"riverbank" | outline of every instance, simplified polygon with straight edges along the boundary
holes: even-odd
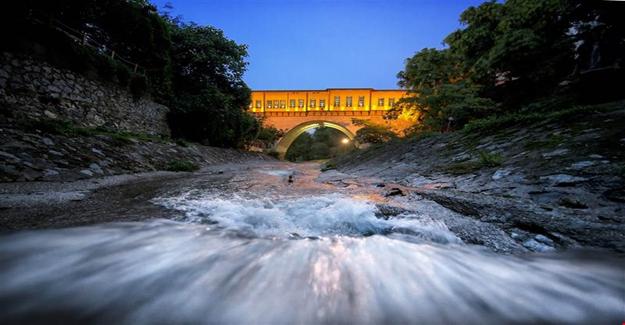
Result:
[[[625,104],[620,102],[608,104],[608,109],[598,106],[576,114],[529,125],[515,125],[485,129],[480,131],[425,135],[409,140],[390,143],[356,152],[331,162],[340,172],[359,177],[377,177],[385,181],[401,184],[420,197],[428,199],[469,218],[495,226],[527,249],[536,251],[577,247],[599,247],[621,252],[625,251],[625,127]]]
[[[125,324],[162,322],[215,323],[356,323],[360,324],[452,322],[478,324],[521,323],[612,323],[622,318],[623,294],[623,255],[605,249],[532,252],[496,225],[457,213],[417,193],[415,189],[374,177],[355,176],[334,171],[320,172],[319,163],[254,162],[208,167],[196,172],[148,174],[109,182],[95,188],[84,181],[67,184],[50,183],[46,193],[52,194],[63,186],[67,190],[85,190],[81,199],[56,202],[47,199],[48,207],[28,205],[3,210],[3,218],[9,214],[21,229],[50,228],[31,231],[11,231],[0,236],[0,300],[5,308],[0,311],[0,321],[7,323],[36,323],[42,320],[69,323],[101,322]]]

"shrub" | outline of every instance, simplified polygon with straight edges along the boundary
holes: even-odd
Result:
[[[468,161],[455,163],[448,165],[443,168],[444,171],[451,174],[458,175],[474,172],[481,169],[485,167],[496,167],[502,164],[503,159],[500,154],[494,153],[490,153],[483,151],[478,151],[478,161]]]
[[[274,150],[271,150],[266,153],[266,154],[270,156],[275,158],[279,158],[279,152],[278,152]]]
[[[129,85],[132,96],[136,99],[140,98],[146,93],[147,89],[147,80],[145,76],[144,75],[134,74],[130,80],[130,84]]]
[[[129,68],[124,64],[117,64],[116,69],[116,74],[119,85],[124,88],[128,86],[131,76],[131,72]]]
[[[199,166],[193,162],[192,162],[188,160],[173,160],[168,163],[166,167],[167,172],[168,171],[181,172],[191,172],[195,171],[199,169]]]
[[[321,169],[319,169],[323,172],[330,170],[332,170],[336,169],[336,166],[334,162],[330,161],[327,162],[321,165]]]
[[[111,58],[99,55],[95,55],[94,58],[94,63],[97,70],[98,74],[103,80],[108,81],[114,81],[117,71],[117,63],[113,60]]]
[[[502,156],[500,154],[496,153],[491,153],[484,151],[480,151],[478,152],[479,158],[479,163],[481,166],[488,167],[496,167],[501,165],[503,160]]]

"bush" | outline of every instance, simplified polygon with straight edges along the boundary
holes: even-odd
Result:
[[[128,86],[131,76],[131,72],[129,68],[124,64],[118,64],[116,67],[116,74],[119,85],[124,88]]]
[[[336,166],[334,162],[330,161],[327,162],[321,165],[321,169],[319,169],[323,172],[330,170],[332,170],[336,169]]]
[[[113,60],[111,58],[99,55],[94,56],[94,63],[100,78],[106,81],[114,81],[117,71],[117,63]]]
[[[380,126],[366,126],[360,129],[356,133],[356,140],[361,143],[384,143],[397,138],[397,136],[390,129]]]
[[[168,171],[181,172],[191,172],[195,171],[199,169],[199,166],[193,162],[192,162],[188,160],[173,160],[168,163],[166,167],[167,172]]]
[[[270,150],[272,151],[268,151],[266,154],[270,156],[275,158],[279,158],[279,152],[278,152],[274,150]]]
[[[135,99],[141,98],[147,91],[147,80],[145,76],[144,75],[134,74],[130,80],[130,85],[129,83],[130,91],[130,92]]]
[[[483,168],[487,167],[491,168],[501,166],[503,159],[500,154],[494,153],[490,153],[483,151],[477,151],[479,160],[475,161],[468,161],[455,163],[445,166],[443,169],[445,172],[456,175],[460,175],[474,172]]]
[[[488,167],[496,167],[501,165],[503,160],[502,156],[500,154],[496,153],[491,153],[484,151],[480,151],[478,152],[479,158],[479,162],[481,166]]]

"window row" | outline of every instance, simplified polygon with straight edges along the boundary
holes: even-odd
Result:
[[[286,108],[286,100],[267,100],[265,108]],[[289,108],[304,108],[304,100],[302,99],[294,100],[296,99],[289,99]],[[345,107],[353,107],[353,101],[352,96],[346,96],[345,99]],[[365,97],[359,95],[357,105],[361,108],[365,106]],[[334,107],[341,107],[341,100],[340,96],[334,96]],[[310,108],[316,108],[317,100],[311,99],[308,106]],[[325,108],[327,102],[323,99],[319,99],[319,108]],[[385,103],[385,98],[378,98],[378,106],[383,107]],[[388,98],[388,106],[393,107],[395,103],[395,98]],[[262,108],[262,100],[255,100],[255,108]]]

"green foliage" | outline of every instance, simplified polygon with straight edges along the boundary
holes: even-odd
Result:
[[[320,168],[321,172],[326,172],[324,171],[332,170],[336,169],[336,166],[334,162],[332,161],[328,161],[324,163],[323,163]]]
[[[25,0],[13,4],[11,10],[0,11],[0,35],[4,41],[0,43],[0,50],[25,54],[46,60],[57,66],[70,69],[89,77],[118,83],[122,87],[127,88],[136,99],[150,93],[152,99],[169,106],[171,114],[169,118],[172,134],[176,137],[215,146],[232,147],[241,147],[247,142],[254,140],[260,129],[260,124],[244,109],[249,105],[250,90],[241,79],[247,64],[244,59],[247,54],[246,47],[226,38],[221,30],[211,27],[184,23],[165,14],[159,15],[155,7],[145,0],[73,0],[39,1]],[[57,29],[59,22],[71,29],[88,33],[90,43],[96,42],[106,46],[96,49],[83,46],[81,40],[73,40]],[[118,58],[125,58],[138,66],[128,65]],[[111,50],[115,51],[115,60],[111,59]]]
[[[270,127],[261,127],[259,132],[257,136],[257,140],[267,144],[272,144],[285,134],[283,132],[272,126],[268,126]]]
[[[129,87],[130,92],[133,96],[135,98],[139,98],[143,96],[146,92],[148,87],[146,76],[136,74],[131,77]]]
[[[524,148],[530,150],[543,149],[554,148],[560,144],[564,141],[564,137],[562,135],[558,135],[552,134],[544,140],[531,141],[525,144]]]
[[[448,48],[442,50],[424,49],[408,59],[404,70],[399,73],[400,85],[415,95],[403,101],[409,108],[418,112],[425,127],[434,130],[461,129],[465,124],[470,123],[469,129],[488,127],[499,123],[503,125],[526,119],[534,120],[533,112],[541,114],[550,111],[543,102],[555,94],[570,101],[580,100],[579,87],[561,85],[563,80],[568,80],[565,84],[575,84],[581,70],[588,66],[587,62],[592,61],[590,47],[600,43],[602,49],[598,66],[618,65],[625,47],[625,25],[622,19],[625,9],[609,2],[573,0],[508,0],[503,2],[489,1],[475,7],[470,7],[461,14],[460,21],[465,26],[444,38]],[[602,78],[592,89],[614,88],[609,78]],[[491,121],[470,122],[476,119],[493,117]]]
[[[199,169],[199,166],[193,162],[188,160],[173,160],[168,163],[165,169],[168,171],[181,172],[191,172],[195,171]]]
[[[503,161],[503,157],[499,154],[495,153],[491,153],[483,151],[477,151],[478,159],[476,160],[453,163],[443,167],[443,171],[451,174],[458,175],[466,174],[474,172],[484,168],[488,168],[497,167],[501,165]]]
[[[459,58],[447,50],[424,49],[407,61],[405,70],[398,74],[401,86],[418,95],[401,100],[409,107],[417,111],[421,117],[421,121],[426,128],[433,130],[444,130],[449,126],[464,125],[471,117],[487,115],[489,111],[493,111],[495,106],[491,100],[479,96],[480,87],[463,76],[463,72],[460,68]]]
[[[70,137],[108,136],[119,144],[121,145],[130,144],[135,140],[155,142],[162,142],[169,140],[165,137],[156,135],[152,135],[140,133],[127,132],[111,130],[103,127],[91,128],[77,126],[72,121],[62,120],[42,119],[44,120],[25,121],[23,127],[29,129],[42,131],[43,133],[60,135]]]
[[[499,116],[491,116],[486,118],[474,120],[465,125],[463,131],[467,133],[488,133],[508,127],[517,126],[525,126],[541,122],[564,121],[568,119],[578,118],[582,118],[591,113],[600,112],[606,112],[623,109],[623,102],[614,102],[600,105],[572,106],[565,106],[556,110],[550,111],[545,111],[541,109],[536,112],[532,110],[522,110],[519,112],[510,113]]]
[[[120,86],[124,87],[128,86],[131,76],[131,72],[129,68],[126,65],[122,64],[118,64],[116,67],[116,74],[117,80]]]
[[[353,119],[353,123],[356,125],[364,125],[356,133],[355,140],[361,143],[384,143],[394,139],[397,139],[397,135],[388,127],[383,125],[377,124],[367,120]]]
[[[110,59],[110,49],[114,49],[117,57],[122,57],[135,63],[147,70],[158,96],[167,95],[168,73],[170,59],[170,44],[168,27],[165,19],[161,18],[154,7],[145,1],[105,0],[72,0],[38,1],[27,0],[13,3],[10,10],[3,10],[0,14],[0,34],[3,40],[0,50],[20,53],[46,60],[55,65],[82,73],[89,77],[99,78],[108,81],[115,81],[116,74],[122,86],[127,78],[119,78],[118,67],[125,64],[120,61]],[[104,44],[106,48],[94,49],[82,46],[80,41],[75,41],[57,29],[62,23],[65,29],[88,33],[90,42]],[[15,34],[14,30],[21,31]]]
[[[332,158],[346,153],[354,149],[351,143],[346,144],[341,141],[346,137],[341,131],[326,127],[325,128],[317,128],[313,134],[305,132],[296,139],[291,145],[286,153],[285,158],[290,161],[299,161],[318,160]]]
[[[479,160],[479,164],[482,166],[487,167],[496,167],[501,165],[503,160],[502,156],[500,154],[496,153],[491,153],[484,151],[478,151]]]
[[[244,58],[247,54],[246,47],[227,39],[220,30],[214,28],[182,23],[171,19],[173,66],[172,64],[174,98],[170,105],[171,110],[169,118],[171,129],[174,136],[210,145],[228,147],[240,147],[255,137],[261,128],[257,120],[245,111],[250,99],[250,90],[241,79],[246,66]]]

